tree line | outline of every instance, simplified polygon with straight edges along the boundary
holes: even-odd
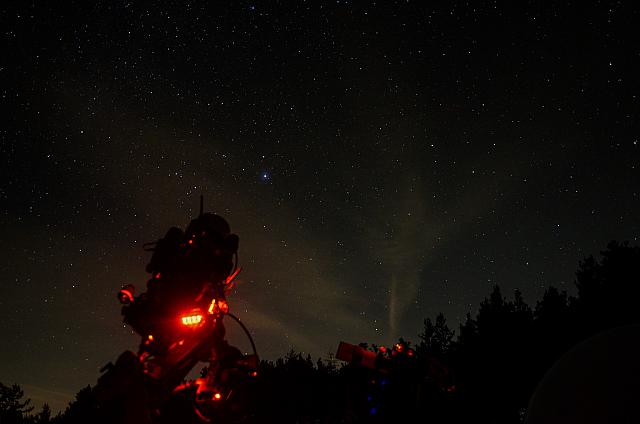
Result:
[[[598,258],[591,256],[579,262],[575,277],[576,296],[549,286],[533,307],[527,304],[519,290],[506,297],[497,285],[481,303],[475,317],[470,312],[457,330],[451,329],[442,313],[424,320],[423,330],[415,344],[401,339],[386,347],[362,343],[362,347],[379,355],[380,367],[372,369],[353,364],[342,364],[333,357],[315,360],[292,351],[275,361],[263,361],[242,420],[249,423],[378,423],[420,418],[424,422],[439,423],[477,422],[507,424],[522,422],[530,398],[545,372],[568,350],[582,340],[607,329],[640,322],[636,306],[640,293],[640,248],[626,243],[611,242]],[[0,424],[28,423],[33,424],[55,423],[65,424],[86,422],[94,406],[90,387],[83,388],[64,411],[53,417],[47,404],[39,411],[35,411],[19,386],[0,384]],[[186,411],[178,422],[197,422]]]

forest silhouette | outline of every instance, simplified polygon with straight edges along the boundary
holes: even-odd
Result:
[[[626,243],[611,242],[598,258],[591,256],[579,262],[575,276],[576,296],[550,286],[532,308],[517,289],[511,297],[506,297],[498,286],[481,302],[476,316],[469,314],[457,330],[450,329],[443,313],[424,320],[423,331],[415,344],[401,339],[391,349],[364,343],[360,346],[375,353],[385,361],[379,369],[366,368],[354,363],[345,364],[332,357],[316,360],[292,351],[275,361],[262,361],[259,375],[244,405],[243,423],[370,423],[397,422],[408,419],[432,423],[523,423],[529,399],[548,369],[567,351],[581,341],[608,329],[639,323],[636,305],[640,296],[640,248]],[[66,410],[53,417],[48,405],[36,412],[18,384],[7,385],[0,383],[0,424],[26,423],[33,424],[55,423],[60,424],[105,422],[88,386],[78,392]],[[175,406],[162,422],[198,422],[189,409],[177,401]]]

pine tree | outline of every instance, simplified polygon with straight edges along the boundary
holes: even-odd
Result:
[[[23,423],[33,409],[33,406],[30,407],[31,399],[24,399],[24,391],[16,384],[9,386],[0,383],[0,423]]]

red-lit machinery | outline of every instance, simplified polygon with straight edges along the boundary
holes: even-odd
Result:
[[[147,285],[147,291],[136,297],[133,285],[124,286],[117,295],[123,306],[124,322],[143,337],[137,354],[129,351],[122,354],[115,365],[108,364],[93,393],[101,405],[125,405],[120,422],[166,422],[162,416],[170,399],[178,397],[188,400],[198,418],[204,422],[212,422],[221,417],[226,417],[243,390],[257,376],[259,361],[251,335],[239,319],[230,313],[226,298],[240,270],[237,265],[238,237],[232,234],[226,221],[216,214],[202,214],[202,203],[200,216],[192,221],[185,231],[173,228],[151,249],[154,253],[147,270],[152,276]],[[240,325],[250,340],[253,352],[246,356],[225,341],[224,317],[230,317]],[[190,381],[185,379],[198,363],[206,363],[201,377]]]
[[[349,403],[352,413],[360,418],[354,421],[360,422],[383,423],[401,421],[416,416],[419,411],[435,399],[446,400],[445,396],[451,396],[455,390],[449,371],[438,359],[424,351],[420,355],[402,340],[390,347],[380,346],[356,345],[340,341],[335,357],[350,364],[345,369],[351,377],[351,382],[354,386],[349,391]]]

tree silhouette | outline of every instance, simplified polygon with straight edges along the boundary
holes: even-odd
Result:
[[[24,393],[20,386],[16,384],[9,386],[0,383],[0,423],[21,423],[25,421],[29,413],[33,410],[33,406],[30,406],[31,400],[29,399],[24,399]]]
[[[607,250],[601,252],[602,258],[599,262],[592,256],[581,261],[577,272],[575,284],[578,290],[578,296],[576,300],[577,313],[582,324],[581,333],[585,336],[609,328],[625,324],[640,322],[640,316],[636,313],[638,300],[640,295],[640,246],[630,246],[628,242],[622,243],[613,241],[608,244]]]
[[[435,324],[428,318],[424,320],[424,331],[418,336],[421,340],[418,346],[418,350],[435,356],[441,358],[449,352],[455,333],[455,331],[449,329],[446,322],[446,319],[443,313],[439,313],[436,318]]]
[[[35,416],[33,419],[33,423],[36,424],[46,424],[51,422],[51,410],[48,404],[46,403],[42,406],[42,410],[37,414]]]
[[[86,386],[79,391],[75,396],[75,400],[71,402],[64,412],[61,422],[65,424],[77,424],[91,422],[97,422],[100,415],[97,411],[98,406],[95,400],[90,386]]]

